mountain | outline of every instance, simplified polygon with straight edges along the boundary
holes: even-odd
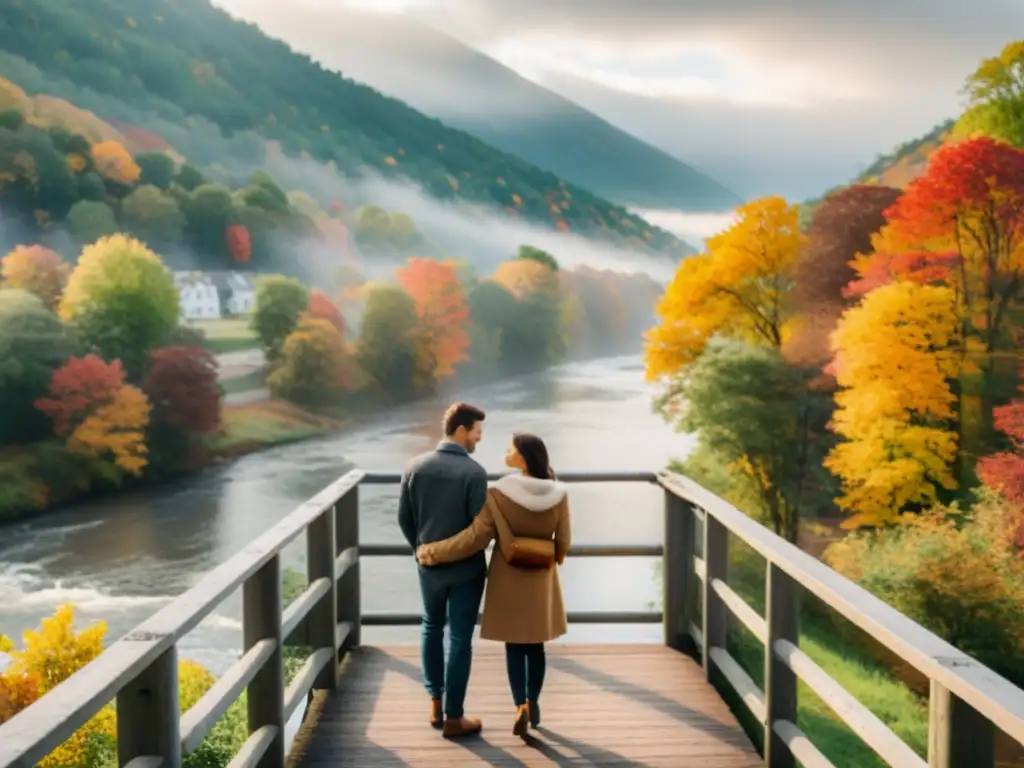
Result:
[[[718,211],[738,205],[741,199],[713,179],[676,158],[622,130],[571,101],[523,77],[501,63],[426,24],[406,16],[365,12],[333,5],[327,8],[302,5],[283,15],[276,4],[246,1],[244,15],[330,67],[405,101],[412,106],[619,203],[645,208],[693,211]]]
[[[413,109],[406,104],[337,74],[204,0],[91,0],[87,3],[70,3],[65,0],[3,0],[0,4],[0,73],[31,94],[45,93],[64,98],[118,125],[123,134],[139,128],[165,139],[191,161],[206,164],[261,167],[271,143],[295,158],[313,158],[355,177],[372,172],[393,180],[411,179],[436,198],[492,207],[547,227],[677,256],[693,251],[681,240],[585,189]]]

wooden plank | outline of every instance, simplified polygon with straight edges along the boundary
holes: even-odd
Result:
[[[428,724],[429,701],[421,680],[419,650],[416,646],[364,647],[352,651],[336,693],[327,699],[303,754],[294,763],[302,768],[325,768],[329,766],[518,766],[608,765],[677,768],[682,765],[708,765],[717,768],[754,768],[762,763],[726,705],[706,681],[698,664],[686,655],[660,645],[548,645],[547,676],[541,698],[542,724],[525,742],[511,733],[514,711],[507,680],[503,646],[482,641],[475,646],[466,713],[484,719],[483,734],[466,740],[446,740]]]

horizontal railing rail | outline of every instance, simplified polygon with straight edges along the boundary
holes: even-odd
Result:
[[[359,544],[358,485],[398,484],[401,474],[352,471],[318,493],[166,606],[109,647],[103,654],[44,697],[0,726],[0,768],[31,768],[112,701],[117,713],[118,766],[136,768],[179,768],[183,756],[197,747],[243,691],[247,691],[249,736],[230,768],[283,768],[287,750],[284,738],[285,725],[314,689],[334,689],[338,683],[339,665],[346,652],[360,643],[361,626],[406,626],[420,624],[421,616],[409,613],[362,614],[360,600],[360,556],[412,556],[408,544]],[[239,588],[243,594],[243,654],[193,707],[180,715],[177,643]],[[308,586],[287,606],[282,606],[282,550],[305,532]],[[574,557],[662,556],[662,545],[575,545],[568,554]],[[661,623],[661,611],[621,612],[568,612],[571,623]],[[285,686],[282,649],[288,639],[298,635],[313,650],[290,684]],[[559,478],[567,482],[657,483],[656,473],[567,473]]]
[[[708,680],[721,690],[728,684],[764,727],[765,763],[773,768],[791,768],[797,759],[806,768],[827,768],[834,766],[797,725],[797,679],[802,681],[831,707],[838,717],[889,765],[899,768],[991,768],[995,765],[993,725],[1024,744],[1024,691],[918,624],[686,477],[672,473],[660,473],[658,481],[668,494],[665,549],[665,632],[668,645],[700,655]],[[928,761],[924,760],[799,648],[799,618],[800,590],[816,597],[931,680]],[[728,537],[731,533],[766,560],[765,616],[752,609],[727,583]],[[763,692],[725,648],[730,613],[766,647]]]

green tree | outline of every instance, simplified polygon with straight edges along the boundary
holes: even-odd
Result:
[[[272,371],[267,380],[268,387],[273,395],[303,405],[314,406],[331,402],[354,383],[352,362],[346,352],[344,340],[340,332],[329,320],[305,316],[283,344],[280,364]]]
[[[0,415],[0,445],[29,442],[44,437],[51,432],[48,418],[32,406],[34,402],[47,393],[52,374],[74,350],[61,322],[38,297],[23,290],[10,289],[0,290]]]
[[[261,170],[253,173],[248,180],[248,185],[241,192],[242,198],[247,205],[276,213],[284,213],[289,211],[289,203],[286,195],[270,174]]]
[[[683,377],[678,377],[669,391],[656,404],[666,417],[675,420],[679,430],[698,435],[698,449],[718,458],[720,462],[747,476],[760,499],[758,512],[777,533],[795,543],[801,514],[809,503],[828,504],[830,485],[827,474],[820,466],[829,446],[826,427],[830,414],[830,398],[809,387],[809,373],[786,363],[775,348],[757,347],[733,340],[713,339]]]
[[[253,308],[249,324],[260,340],[268,360],[272,363],[279,361],[285,339],[295,330],[303,313],[307,310],[309,303],[309,291],[299,280],[281,275],[262,276],[257,280]]]
[[[118,231],[118,226],[112,209],[106,203],[92,200],[80,200],[71,207],[67,219],[69,230],[74,239],[81,244],[87,244],[95,242],[105,236],[113,234]]]
[[[560,267],[558,262],[554,256],[548,252],[530,245],[523,245],[519,247],[516,258],[522,260],[533,260],[545,266],[553,272],[558,272]]]
[[[969,106],[955,126],[954,133],[957,137],[971,137],[980,134],[1018,146],[1024,146],[1024,41],[1014,41],[1006,45],[997,57],[984,59],[966,81],[965,90],[969,99]]]
[[[223,254],[225,250],[224,235],[228,226],[235,222],[235,209],[230,190],[222,185],[216,184],[203,184],[192,191],[184,207],[188,233],[199,247],[213,254]]]
[[[119,234],[103,238],[85,248],[69,280],[60,304],[60,317],[72,323],[83,341],[95,349],[108,361],[121,360],[130,380],[138,381],[145,371],[149,352],[167,341],[178,323],[180,313],[179,294],[172,277],[158,256],[138,240]]]
[[[143,184],[130,193],[122,202],[121,211],[121,221],[127,231],[152,247],[158,249],[178,243],[183,232],[184,218],[176,200],[153,184]]]
[[[185,162],[180,168],[173,181],[189,193],[206,183],[205,177],[197,168]]]
[[[377,286],[370,290],[362,319],[357,344],[357,360],[365,374],[384,392],[397,397],[407,396],[428,385],[425,368],[421,353],[419,321],[413,299],[400,288],[393,286]]]
[[[141,171],[140,183],[146,185],[152,185],[162,190],[168,190],[174,180],[176,170],[174,160],[164,152],[148,152],[136,156],[135,161]]]

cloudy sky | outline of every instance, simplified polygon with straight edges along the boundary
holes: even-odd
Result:
[[[373,66],[381,69],[396,41],[388,26],[351,13],[353,8],[432,26],[705,171],[746,197],[776,192],[799,200],[847,179],[895,144],[923,133],[960,110],[962,81],[982,57],[994,55],[1014,32],[1024,30],[1024,0],[289,0],[216,0],[221,5],[331,65],[331,48],[345,47],[350,58],[380,52]],[[399,78],[428,89],[421,75],[404,61],[384,78]],[[466,103],[466,92],[444,87],[435,97]],[[332,18],[346,31],[328,36]]]

